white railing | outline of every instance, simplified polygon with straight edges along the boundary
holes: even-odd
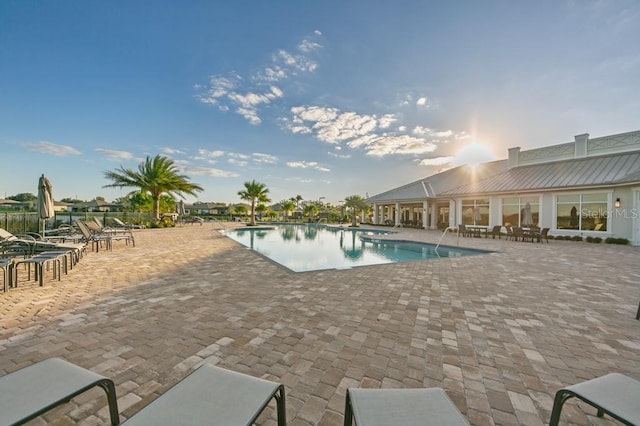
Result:
[[[457,227],[446,227],[443,232],[435,248],[436,251],[440,245],[442,240],[449,230],[451,230],[456,231],[457,235],[457,240],[456,244],[459,245],[459,228]]]

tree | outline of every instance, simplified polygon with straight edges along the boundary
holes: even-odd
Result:
[[[7,199],[25,203],[28,202],[34,202],[37,200],[37,196],[31,193],[21,193],[11,196],[10,195]]]
[[[261,221],[262,219],[262,215],[266,213],[268,210],[267,204],[261,203],[256,206],[256,213],[259,215],[260,219]]]
[[[309,217],[310,221],[314,216],[316,216],[318,212],[318,207],[314,204],[307,204],[304,208],[304,214]]]
[[[130,193],[130,195],[138,192],[142,194],[147,193],[151,195],[153,202],[153,216],[157,222],[160,218],[160,199],[162,194],[166,194],[174,197],[179,196],[183,198],[183,194],[195,195],[196,192],[203,191],[203,188],[197,184],[191,183],[188,177],[180,174],[172,159],[159,155],[152,158],[148,156],[145,161],[139,164],[137,172],[131,169],[126,169],[121,166],[117,171],[108,171],[104,172],[106,178],[112,180],[112,184],[105,185],[104,187],[134,187],[139,189]]]
[[[294,202],[290,200],[286,200],[288,201],[283,201],[279,204],[281,204],[281,210],[286,218],[288,218],[290,213],[294,211],[296,207]]]
[[[356,195],[345,197],[345,207],[352,209],[352,225],[353,227],[357,226],[357,215],[358,211],[366,210],[368,206],[363,197]]]
[[[256,202],[263,203],[269,202],[270,200],[267,195],[269,191],[265,184],[259,183],[254,180],[251,182],[244,182],[245,189],[237,192],[242,200],[249,201],[251,204],[251,214],[250,225],[255,227],[255,212]]]

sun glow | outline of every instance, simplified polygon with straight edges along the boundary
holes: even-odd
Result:
[[[466,145],[459,150],[456,156],[456,162],[459,164],[467,164],[475,168],[478,164],[494,160],[496,157],[487,146],[478,142],[473,142]]]

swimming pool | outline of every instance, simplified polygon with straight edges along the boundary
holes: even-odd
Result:
[[[420,260],[447,257],[457,257],[489,253],[485,251],[441,246],[436,251],[434,245],[429,244],[384,240],[375,237],[377,235],[390,233],[386,231],[329,227],[322,225],[297,225],[287,224],[266,228],[244,228],[224,231],[225,235],[281,265],[295,272],[302,272],[329,269],[335,269],[391,263],[408,262]]]

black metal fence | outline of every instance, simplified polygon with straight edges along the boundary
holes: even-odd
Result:
[[[152,220],[152,213],[123,212],[55,212],[55,216],[45,221],[45,230],[57,229],[59,226],[73,224],[75,220],[93,220],[94,217],[98,217],[105,226],[114,226],[113,218],[117,218],[126,223],[139,224],[149,224]],[[13,234],[28,233],[28,232],[39,233],[42,228],[42,224],[36,212],[5,212],[0,214],[0,227]]]

